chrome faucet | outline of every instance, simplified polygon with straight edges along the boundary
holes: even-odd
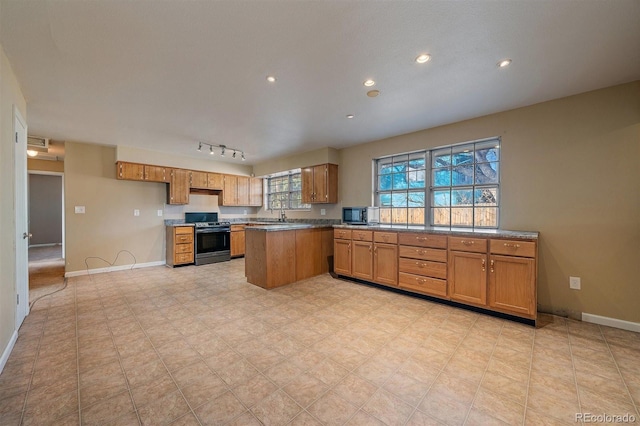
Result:
[[[286,216],[284,209],[281,208],[280,214],[280,218],[278,220],[281,222],[286,222],[287,217]]]

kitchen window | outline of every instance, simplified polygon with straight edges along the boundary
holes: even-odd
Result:
[[[390,224],[423,225],[454,227],[498,228],[499,220],[499,182],[500,138],[493,138],[484,140],[398,155],[386,157],[375,160],[375,204],[380,207],[380,222]]]
[[[275,174],[267,178],[267,196],[268,208],[272,210],[310,210],[311,206],[308,204],[303,204],[301,200],[301,190],[302,186],[301,179],[301,171],[298,169],[296,170]]]

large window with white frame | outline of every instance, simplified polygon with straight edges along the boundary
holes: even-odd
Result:
[[[382,223],[392,224],[423,225],[457,227],[497,228],[499,224],[499,186],[500,138],[493,138],[483,140],[375,159],[375,204],[380,207],[380,219]]]
[[[312,207],[308,204],[303,204],[301,200],[301,191],[302,187],[301,180],[301,171],[299,169],[289,171],[275,174],[267,178],[267,198],[268,208],[272,210],[308,210]]]

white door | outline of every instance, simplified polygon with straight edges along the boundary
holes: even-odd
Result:
[[[15,167],[15,202],[16,232],[16,287],[17,299],[16,322],[16,330],[20,327],[24,319],[29,314],[28,293],[28,250],[29,240],[27,200],[27,130],[26,122],[22,117],[19,111],[14,105],[14,123],[15,145],[14,155]]]

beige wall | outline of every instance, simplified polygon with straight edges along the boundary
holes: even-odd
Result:
[[[494,136],[502,136],[501,187],[501,227],[505,229],[540,231],[538,296],[539,310],[578,317],[583,312],[636,322],[640,322],[640,186],[640,81],[626,84],[466,121],[352,147],[341,151],[340,172],[340,199],[344,205],[366,205],[371,202],[372,184],[372,159],[381,156],[463,142]],[[582,277],[582,291],[569,290],[569,275]]]
[[[163,210],[166,199],[166,184],[160,183],[116,180],[116,150],[112,147],[71,142],[65,142],[65,215],[66,273],[85,270],[85,257],[100,257],[112,263],[120,250],[128,250],[135,256],[137,264],[163,261],[165,257],[165,236],[164,217],[157,217],[157,210]],[[97,260],[89,260],[89,269],[108,267],[107,263]],[[123,253],[116,264],[125,265],[133,263],[131,257]],[[86,214],[75,214],[74,206],[85,206]],[[134,209],[140,209],[140,216],[136,217],[132,214]]]
[[[13,108],[15,104],[25,121],[27,118],[26,103],[15,75],[1,45],[0,46],[0,186],[0,248],[0,356],[3,354],[15,330],[16,302],[15,234],[15,190],[14,144],[13,129]]]
[[[62,161],[38,160],[38,159],[27,158],[27,167],[29,171],[38,171],[57,172],[64,173],[64,162]]]

